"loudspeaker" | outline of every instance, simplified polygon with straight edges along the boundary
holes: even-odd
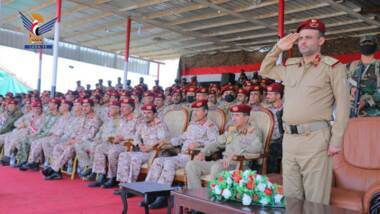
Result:
[[[231,82],[229,83],[235,84],[235,74],[233,73],[224,73],[223,75],[222,73],[221,86],[225,84]]]

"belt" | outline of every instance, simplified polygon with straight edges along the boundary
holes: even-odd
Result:
[[[313,122],[295,125],[291,125],[284,123],[283,125],[284,129],[287,134],[305,134],[313,132],[321,129],[330,127],[329,123],[326,121],[315,121],[317,122]]]

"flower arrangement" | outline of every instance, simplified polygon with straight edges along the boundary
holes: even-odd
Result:
[[[249,170],[241,171],[238,170],[234,171],[224,171],[218,174],[218,176],[214,180],[209,183],[209,195],[219,201],[233,200],[242,202],[242,204],[246,206],[251,205],[260,205],[272,207],[285,207],[284,197],[283,193],[283,189],[281,185],[271,183],[266,176],[260,175],[256,173],[256,171]]]

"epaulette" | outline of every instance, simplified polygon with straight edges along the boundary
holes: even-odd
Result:
[[[287,59],[287,60],[285,64],[286,66],[290,65],[299,64],[301,59],[302,58],[291,58]]]
[[[322,60],[322,62],[323,62],[328,65],[332,67],[333,67],[339,63],[340,61],[337,59],[332,57],[326,56],[324,56]]]

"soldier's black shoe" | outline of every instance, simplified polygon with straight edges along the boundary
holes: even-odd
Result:
[[[45,180],[58,180],[63,178],[61,173],[59,172],[55,172],[53,169],[53,173],[49,176],[45,177]]]
[[[7,166],[10,165],[10,157],[6,156],[4,156],[1,161],[1,163],[3,166]]]
[[[111,188],[119,186],[118,185],[118,181],[117,183],[116,178],[112,178],[110,179],[106,182],[103,184],[103,188],[108,189],[106,188]]]
[[[50,176],[54,171],[51,167],[48,167],[42,170],[42,174],[46,177]]]
[[[102,186],[105,182],[106,179],[104,174],[98,174],[98,176],[95,182],[88,184],[88,188],[89,187],[93,188]]]
[[[28,168],[34,171],[39,171],[40,167],[39,168],[39,163],[33,162],[28,164]]]
[[[21,164],[19,168],[20,171],[25,171],[29,169],[29,166],[27,162],[25,162]]]
[[[168,205],[168,198],[164,196],[160,196],[158,197],[157,197],[153,203],[149,204],[149,208],[152,209],[157,209],[165,207]]]
[[[83,180],[90,181],[95,181],[96,179],[96,173],[92,173],[88,176],[86,177],[83,177]]]
[[[92,172],[92,169],[91,168],[87,168],[83,170],[80,175],[81,177],[85,177],[89,176]]]

